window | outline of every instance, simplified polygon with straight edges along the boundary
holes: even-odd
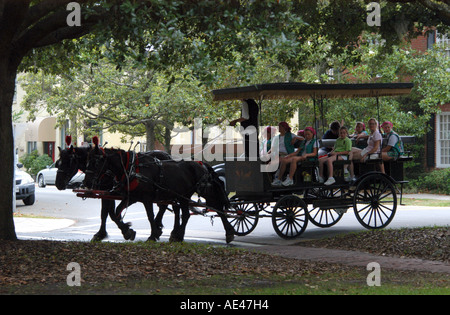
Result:
[[[450,167],[450,113],[442,113],[437,116],[437,140],[436,138],[437,146],[436,155],[437,161],[437,168],[443,168]]]
[[[37,150],[37,142],[35,141],[28,141],[27,144],[27,153],[29,154],[35,150]]]
[[[445,49],[447,57],[450,57],[450,35],[448,34],[442,34],[438,32],[436,32],[436,45]]]

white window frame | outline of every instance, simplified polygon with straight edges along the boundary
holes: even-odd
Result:
[[[442,144],[443,140],[448,142],[448,146],[447,147],[449,151],[449,156],[450,154],[450,112],[444,112],[439,114],[436,117],[436,167],[439,168],[449,168],[450,166],[450,157],[448,163],[441,163],[441,156]],[[444,130],[442,130],[441,119],[444,115],[447,119],[448,123]],[[444,139],[442,139],[441,134],[441,132],[446,132],[448,136]]]
[[[450,57],[450,34],[443,34],[436,31],[436,45],[445,49],[447,56]]]

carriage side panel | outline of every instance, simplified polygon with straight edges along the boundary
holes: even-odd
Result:
[[[225,165],[226,179],[226,188],[228,192],[250,192],[254,193],[265,192],[270,186],[270,178],[269,173],[261,172],[261,162],[257,161],[233,160],[235,161],[226,161]]]

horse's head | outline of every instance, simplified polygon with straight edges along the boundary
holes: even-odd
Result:
[[[119,149],[102,149],[97,145],[88,153],[85,179],[83,183],[86,187],[91,188],[103,186],[112,186],[112,178],[121,178],[124,171],[124,163],[126,152]]]
[[[65,140],[68,148],[62,150],[59,146],[60,157],[56,164],[57,168],[58,168],[55,183],[56,187],[60,190],[64,190],[69,182],[72,178],[78,171],[78,169],[83,169],[83,157],[83,153],[78,148],[74,148],[71,144],[71,137],[67,135]]]
[[[74,175],[80,170],[84,171],[86,167],[87,153],[88,148],[78,148],[71,146],[63,150],[59,146],[60,157],[56,164],[58,169],[56,178],[55,183],[56,187],[60,190],[64,190]]]
[[[87,156],[87,161],[85,175],[86,173],[83,183],[85,187],[92,188],[97,185],[102,175],[102,173],[106,171],[107,163],[108,162],[105,151],[96,146],[90,150]]]

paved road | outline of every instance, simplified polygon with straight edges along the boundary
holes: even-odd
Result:
[[[82,240],[89,241],[98,229],[100,224],[100,200],[92,199],[81,200],[71,190],[59,191],[51,185],[45,188],[36,188],[36,203],[32,206],[24,206],[18,200],[17,215],[15,219],[17,236],[22,239]],[[344,233],[364,230],[356,219],[351,210],[335,226],[325,229],[315,227],[311,222],[302,236],[294,240],[284,240],[277,236],[273,229],[270,218],[260,219],[257,227],[250,235],[242,237],[236,237],[234,244],[243,246],[268,245],[288,245],[299,241],[324,237]],[[450,207],[413,207],[399,206],[397,213],[389,228],[415,227],[439,225],[450,225]],[[186,241],[225,243],[225,238],[223,227],[219,218],[214,219],[212,226],[210,218],[197,215],[190,218],[186,233]],[[150,227],[143,206],[138,203],[128,208],[124,221],[133,223],[133,229],[137,231],[136,240],[146,240],[150,233]],[[167,211],[163,221],[165,228],[161,241],[167,241],[173,224],[173,214]],[[107,226],[110,241],[123,241],[122,235],[113,222],[109,220]],[[437,196],[420,195],[415,197],[437,198]],[[442,196],[442,199],[450,199],[450,196]]]

